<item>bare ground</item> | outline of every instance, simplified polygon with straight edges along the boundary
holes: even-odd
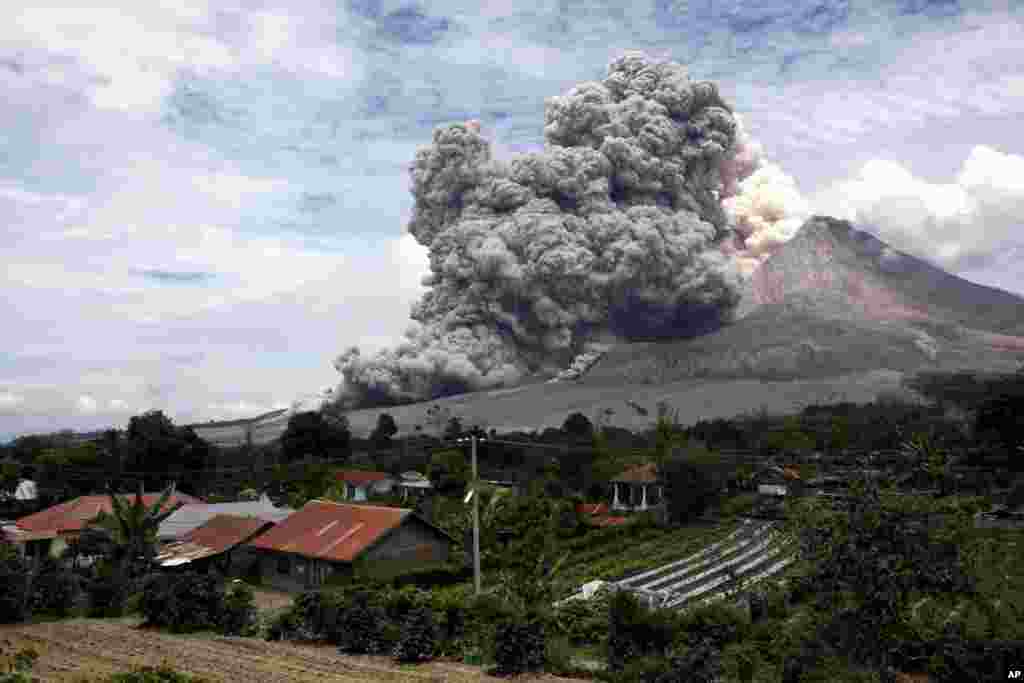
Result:
[[[254,639],[206,635],[180,636],[137,627],[140,619],[127,618],[118,620],[76,619],[47,623],[0,626],[0,642],[7,641],[14,650],[31,646],[41,654],[32,675],[42,682],[73,682],[84,676],[90,679],[147,665],[156,666],[166,661],[180,671],[225,682],[268,683],[304,682],[347,683],[379,682],[400,683],[496,683],[505,679],[485,675],[480,668],[452,662],[433,662],[412,666],[397,665],[386,657],[340,655],[334,646],[270,642]],[[573,680],[543,674],[518,677],[517,683],[556,683]]]

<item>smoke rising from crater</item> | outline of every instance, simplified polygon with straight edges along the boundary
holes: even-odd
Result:
[[[340,393],[347,404],[360,407],[429,399],[442,395],[512,385],[528,374],[561,370],[575,355],[608,340],[690,336],[712,329],[731,316],[745,274],[788,234],[796,186],[775,168],[764,168],[761,151],[710,81],[692,81],[683,65],[653,60],[633,51],[613,61],[603,82],[587,82],[545,102],[545,149],[506,161],[494,159],[476,121],[435,128],[431,146],[419,150],[410,168],[415,204],[408,231],[429,250],[430,273],[422,283],[430,289],[411,311],[417,323],[398,347],[366,357],[355,346],[339,356],[334,365],[344,378]],[[782,200],[768,199],[779,187]]]

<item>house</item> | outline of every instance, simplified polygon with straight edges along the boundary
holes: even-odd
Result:
[[[157,554],[156,561],[163,568],[207,571],[211,568],[215,568],[226,575],[232,570],[232,552],[242,545],[275,525],[273,521],[260,518],[226,514],[216,514],[184,534],[180,540],[164,545]]]
[[[351,576],[355,570],[354,563],[366,563],[369,570],[381,575],[445,563],[448,559],[453,538],[408,509],[314,500],[247,544],[257,559],[259,572],[267,582],[282,590],[302,590],[319,586],[331,575]]]
[[[388,473],[376,471],[348,470],[337,471],[335,478],[344,484],[344,499],[356,502],[364,502],[376,495],[386,495],[392,491],[397,481]]]
[[[429,495],[433,490],[433,486],[429,479],[421,473],[413,471],[408,471],[401,474],[396,484],[396,486],[404,502],[410,498],[421,499]]]
[[[30,515],[19,518],[13,527],[5,527],[4,531],[7,542],[14,544],[24,556],[37,557],[47,554],[57,558],[67,546],[68,541],[76,539],[83,528],[102,512],[112,514],[113,510],[109,495],[104,494],[79,497],[50,507]],[[184,504],[205,504],[199,499],[179,492],[171,494],[163,509],[168,510]],[[142,502],[151,507],[161,498],[162,493],[143,493]],[[118,494],[133,505],[137,494]]]
[[[664,506],[664,483],[657,470],[657,466],[651,463],[631,467],[612,480],[613,493],[612,510],[618,510],[641,511]]]
[[[290,507],[276,507],[264,493],[259,500],[227,503],[183,505],[160,524],[158,531],[158,540],[165,542],[181,540],[192,530],[204,524],[215,516],[221,514],[256,518],[274,523],[278,523],[295,511]]]

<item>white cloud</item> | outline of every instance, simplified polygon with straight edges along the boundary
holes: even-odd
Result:
[[[18,407],[24,403],[24,397],[21,396],[8,391],[0,392],[0,410],[9,411]]]
[[[268,193],[276,191],[284,191],[288,186],[287,181],[279,179],[255,178],[239,174],[227,173],[218,173],[214,174],[198,175],[194,178],[194,183],[199,190],[221,202],[226,204],[237,210],[241,210],[247,195]]]
[[[914,176],[902,165],[894,161],[873,160],[863,165],[858,175],[824,190],[815,198],[816,212],[829,214],[861,224],[896,249],[926,259],[954,273],[996,263],[1007,248],[1024,244],[1024,233],[1021,228],[1024,215],[1024,157],[1003,153],[986,146],[975,146],[952,183],[929,183]]]
[[[94,397],[87,395],[81,395],[77,401],[77,408],[79,412],[89,415],[94,414],[98,411],[99,405],[97,401]]]
[[[129,405],[127,402],[121,399],[111,399],[108,405],[110,412],[123,413],[131,412]]]

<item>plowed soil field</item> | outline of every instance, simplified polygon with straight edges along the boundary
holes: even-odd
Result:
[[[37,624],[0,626],[0,642],[15,650],[31,646],[41,654],[31,675],[45,682],[73,682],[84,676],[90,679],[147,665],[156,666],[165,661],[181,671],[229,683],[284,683],[288,682],[361,683],[380,682],[403,683],[475,683],[508,681],[483,674],[480,668],[449,662],[434,662],[411,666],[399,666],[386,657],[341,656],[333,646],[306,645],[207,635],[179,636],[138,627],[139,619],[117,620],[79,619]],[[557,683],[571,681],[544,674],[517,678],[520,683]]]

